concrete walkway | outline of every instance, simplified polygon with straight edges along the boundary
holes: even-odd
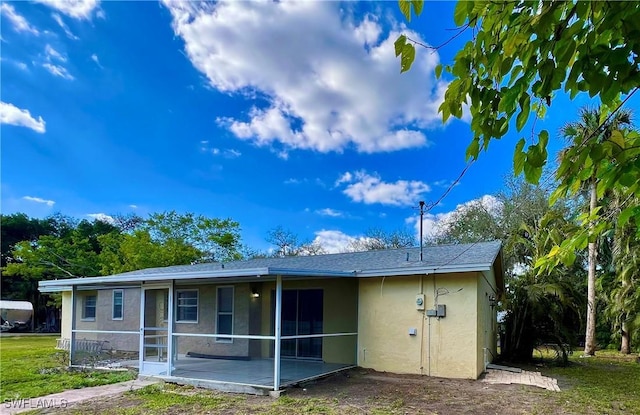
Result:
[[[1,403],[0,411],[0,415],[4,415],[15,414],[32,410],[52,408],[65,408],[70,405],[76,403],[91,399],[116,395],[132,390],[136,390],[152,384],[158,383],[157,381],[141,380],[133,380],[129,381],[107,385],[68,390],[63,392],[36,398],[15,399]]]
[[[557,379],[549,377],[542,376],[540,372],[533,372],[521,370],[520,373],[508,370],[486,369],[485,375],[480,381],[495,384],[520,384],[534,386],[557,392],[561,391],[557,383]]]

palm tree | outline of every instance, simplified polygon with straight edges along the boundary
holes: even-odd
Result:
[[[616,277],[609,295],[609,300],[607,311],[614,321],[614,328],[620,330],[621,338],[620,352],[628,355],[631,351],[632,332],[640,330],[640,271],[640,241],[637,237],[638,233],[637,224],[628,223],[621,226],[616,226],[613,236],[612,257]],[[611,204],[613,212],[619,214],[625,203],[632,206],[640,206],[640,200],[632,196],[623,200],[618,191],[614,196]]]
[[[580,110],[578,121],[568,123],[561,128],[561,135],[570,142],[569,149],[579,149],[578,153],[565,150],[561,153],[561,157],[571,154],[584,155],[584,151],[591,156],[591,151],[610,138],[613,132],[631,125],[631,112],[627,110],[620,110],[611,115],[606,114],[602,107],[594,108],[585,107]],[[595,291],[597,256],[597,240],[590,235],[588,247],[588,278],[586,334],[584,354],[588,356],[595,355],[596,343],[596,311],[595,307],[596,295]],[[589,194],[589,217],[594,214],[598,206],[597,188],[598,182],[598,171],[601,163],[603,168],[609,160],[600,160],[594,163],[591,176],[586,180]],[[586,157],[576,157],[575,163],[585,162]],[[595,224],[590,223],[590,230]]]

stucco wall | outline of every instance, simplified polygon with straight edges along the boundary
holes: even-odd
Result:
[[[216,334],[217,287],[228,286],[230,285],[197,285],[193,286],[176,286],[176,291],[184,289],[198,289],[198,323],[184,322],[176,322],[174,326],[174,333],[189,333]],[[213,338],[177,337],[178,353],[194,352],[211,355],[232,356],[249,356],[249,342],[245,339],[235,339],[230,343],[219,343]],[[249,334],[249,313],[251,297],[250,284],[234,284],[233,325],[233,334]]]
[[[113,295],[113,289],[106,289],[91,291],[76,291],[76,329],[91,330],[133,331],[137,333],[139,329],[140,319],[140,289],[136,288],[123,289],[123,317],[120,321],[112,319]],[[109,341],[108,348],[117,350],[134,351],[139,350],[139,335],[131,334],[77,333],[76,339],[87,339]],[[95,320],[86,320],[82,319],[84,297],[88,295],[96,295],[96,315]],[[63,321],[71,322],[71,291],[66,300],[63,294]],[[62,337],[71,338],[71,329],[70,324],[62,324],[65,329],[68,325],[68,331]]]
[[[480,276],[478,286],[478,323],[478,344],[477,373],[478,377],[484,371],[485,367],[485,356],[488,362],[492,362],[497,354],[497,337],[496,308],[491,306],[489,299],[490,296],[496,296],[495,288],[496,286],[495,277],[493,272],[486,272]],[[489,350],[486,353],[485,348]]]
[[[71,320],[72,308],[72,291],[63,291],[61,294],[62,303],[61,320],[61,339],[70,339],[72,327],[71,326],[72,318]]]
[[[322,279],[291,281],[283,281],[283,289],[323,289],[323,333],[357,332],[358,294],[357,280],[345,278],[327,278]],[[328,337],[323,339],[322,352],[322,358],[324,362],[349,364],[355,364],[355,355],[357,341],[356,336],[345,336],[343,337]],[[262,287],[262,334],[272,334],[273,315],[271,308],[271,296],[276,283],[264,283]],[[263,357],[272,356],[273,345],[269,342],[262,342],[262,353]]]
[[[359,280],[358,365],[376,370],[456,378],[477,378],[477,333],[476,322],[478,273],[460,273],[421,276],[375,278],[363,278]],[[437,303],[446,305],[446,318],[426,317],[424,311],[417,311],[415,302],[417,294],[424,294],[426,310],[435,308],[435,292],[440,292]],[[409,335],[410,329],[416,329],[416,335]]]

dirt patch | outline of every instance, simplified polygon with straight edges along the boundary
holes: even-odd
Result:
[[[164,399],[169,399],[173,396],[196,393],[204,400],[210,397],[230,400],[220,407],[200,407],[191,403],[176,401],[176,405],[150,411],[155,413],[176,414],[260,414],[324,413],[345,414],[541,414],[572,414],[563,409],[558,394],[531,386],[487,384],[479,381],[446,379],[422,376],[389,374],[363,369],[354,369],[288,389],[282,398],[236,395],[178,387],[164,392]],[[121,396],[89,401],[66,409],[64,413],[95,413],[110,414],[151,412],[144,409],[145,397],[134,393],[128,393]]]
[[[494,385],[472,380],[462,380],[410,375],[402,375],[383,373],[362,369],[354,370],[290,390],[288,397],[337,397],[341,405],[348,405],[361,408],[363,413],[375,413],[376,407],[399,409],[396,413],[419,414],[492,414],[565,413],[557,407],[553,393],[535,387],[519,385]]]

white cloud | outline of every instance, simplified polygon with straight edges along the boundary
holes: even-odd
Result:
[[[423,237],[433,237],[440,233],[444,232],[451,225],[457,214],[464,213],[464,211],[474,206],[482,206],[485,210],[491,214],[498,214],[502,207],[501,202],[493,196],[489,195],[485,195],[481,197],[458,205],[453,211],[435,214],[427,213],[423,216]],[[419,239],[419,229],[420,225],[419,216],[413,216],[406,219],[406,224],[414,224],[417,238]]]
[[[138,207],[138,206],[134,204],[130,204],[129,207],[133,209],[137,209]]]
[[[99,221],[111,224],[115,224],[115,219],[111,216],[104,213],[93,213],[91,214],[87,214],[86,216]]]
[[[61,53],[54,49],[51,45],[47,44],[45,47],[45,51],[46,57],[48,61],[57,60],[62,62],[66,62],[67,58],[61,54]]]
[[[38,203],[45,204],[50,207],[52,207],[55,203],[56,202],[52,200],[48,200],[38,197],[28,196],[24,196],[22,199],[33,202]]]
[[[211,148],[211,153],[216,156],[219,155],[225,158],[231,159],[235,158],[240,157],[242,153],[240,151],[233,149],[226,149],[222,150],[217,148]]]
[[[21,62],[15,62],[15,65],[20,69],[24,71],[26,71],[28,70],[28,66],[25,63]]]
[[[353,237],[337,230],[323,230],[315,232],[315,236],[313,243],[321,246],[328,253],[339,253],[348,251],[349,249],[358,238]]]
[[[364,171],[360,171],[353,173],[346,173],[341,176],[335,184],[340,185],[348,183],[343,191],[353,202],[362,202],[366,204],[373,204],[377,203],[382,204],[400,206],[407,206],[418,203],[422,194],[430,191],[430,187],[425,183],[418,181],[399,180],[395,182],[385,182],[376,174],[370,174]]]
[[[19,108],[10,103],[0,102],[0,123],[5,124],[27,127],[39,133],[43,133],[46,131],[45,126],[45,122],[41,116],[36,119],[32,116],[29,110]]]
[[[97,10],[96,14],[99,18],[103,12],[99,8],[100,0],[37,0],[35,1],[46,5],[61,12],[66,15],[77,19],[90,19],[95,11]]]
[[[98,56],[95,53],[91,55],[92,62],[93,61],[94,61],[98,67],[103,68],[103,67],[99,60]]]
[[[330,208],[325,208],[323,209],[317,210],[316,213],[322,216],[337,217],[343,217],[344,213],[341,212]]]
[[[35,35],[39,35],[39,31],[37,29],[30,25],[28,21],[21,15],[17,13],[12,5],[5,2],[2,2],[0,9],[1,14],[9,19],[12,24],[14,29],[19,32],[28,32]]]
[[[78,40],[79,38],[78,36],[74,35],[58,13],[52,13],[52,17],[56,22],[64,31],[67,37],[73,40]]]
[[[308,149],[322,152],[341,151],[350,148],[366,153],[380,152],[424,146],[429,143],[421,129],[442,124],[437,111],[447,85],[434,79],[433,72],[439,61],[438,53],[418,53],[412,71],[401,75],[393,44],[401,31],[421,41],[418,34],[397,26],[395,22],[382,17],[380,22],[370,15],[358,20],[338,2],[220,2],[214,3],[175,2],[164,0],[172,14],[174,31],[185,40],[185,53],[196,68],[207,76],[211,86],[219,91],[242,96],[258,96],[266,98],[267,106],[251,108],[246,117],[223,117],[216,120],[237,137],[261,145],[278,147],[278,157],[286,158],[288,149]]]
[[[42,66],[46,69],[52,74],[56,76],[58,76],[68,80],[73,80],[74,78],[68,71],[65,67],[62,66],[49,63],[44,63]]]

